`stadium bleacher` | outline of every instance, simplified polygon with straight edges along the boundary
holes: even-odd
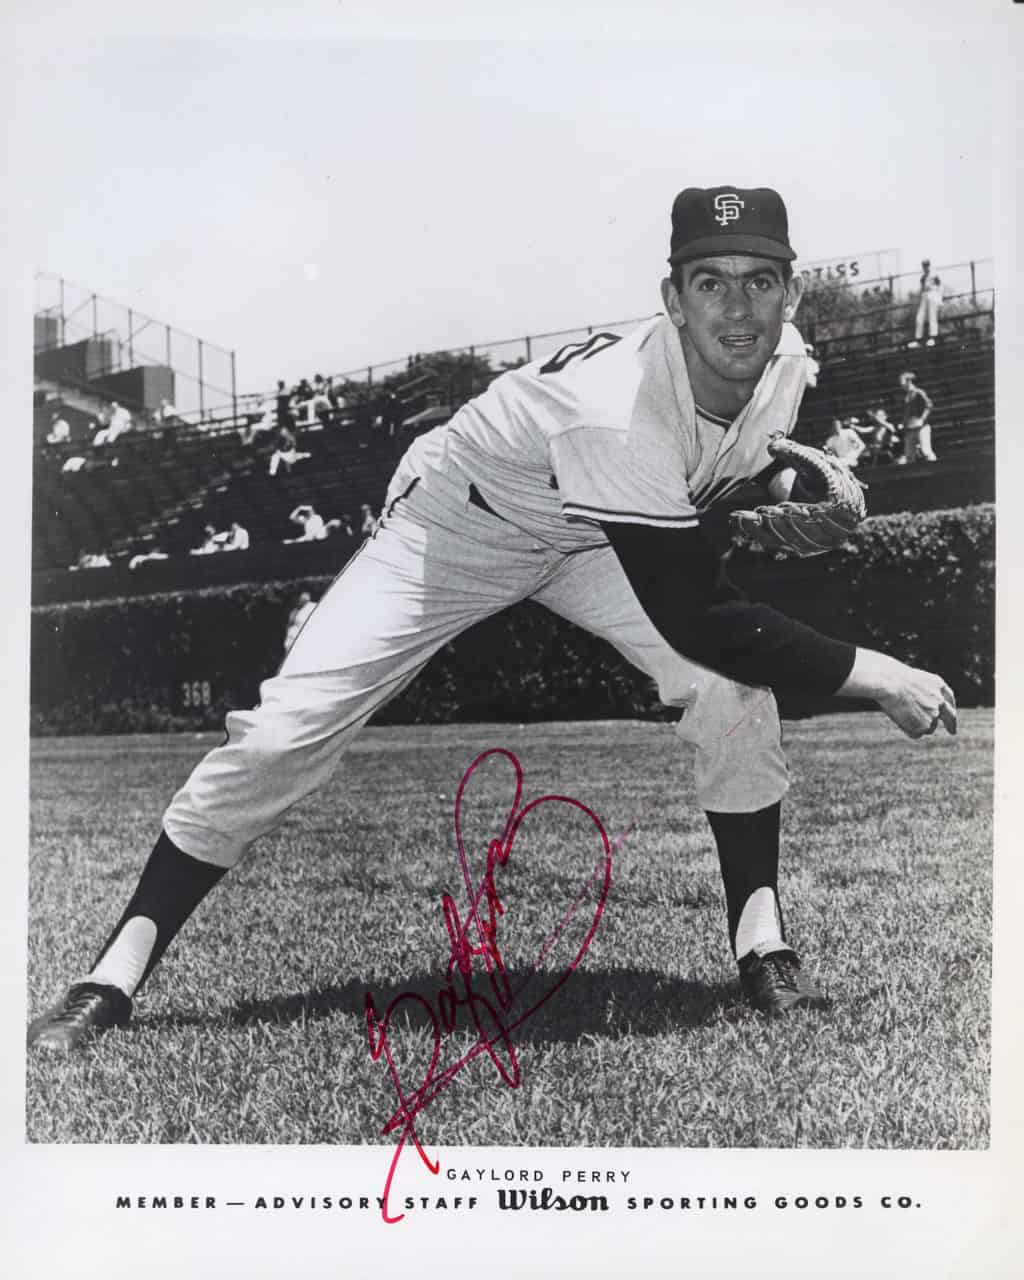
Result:
[[[49,380],[37,380],[35,412],[37,442],[56,405],[72,424],[73,441],[64,445],[37,444],[34,457],[33,598],[37,603],[192,587],[221,582],[334,571],[360,539],[337,534],[326,542],[284,546],[283,540],[297,533],[287,516],[300,503],[311,503],[325,520],[346,515],[352,524],[363,502],[378,510],[396,461],[412,437],[442,421],[498,371],[481,367],[473,378],[461,377],[457,386],[431,376],[429,359],[408,375],[400,429],[392,431],[371,413],[369,399],[328,420],[297,428],[300,449],[312,456],[272,477],[267,470],[276,435],[269,431],[245,445],[242,429],[254,416],[211,415],[211,420],[130,431],[109,446],[91,446],[82,423],[92,406],[77,405]],[[807,391],[795,434],[799,440],[822,445],[835,416],[864,415],[866,408],[883,404],[895,422],[900,418],[899,374],[910,367],[935,401],[932,438],[939,462],[865,468],[871,511],[921,510],[994,499],[994,354],[991,310],[952,325],[936,345],[908,351],[903,344],[886,346],[877,333],[867,345],[834,343],[820,354],[822,368],[817,387]],[[222,530],[236,520],[249,531],[252,546],[248,551],[191,558],[207,521]],[[83,551],[106,552],[112,568],[69,571]],[[171,558],[127,571],[130,555],[157,548]],[[63,472],[64,460],[76,454],[86,459],[81,471]],[[751,495],[740,493],[735,503],[749,502]]]
[[[836,365],[825,364],[818,386],[807,391],[801,409],[798,437],[820,446],[828,436],[832,418],[855,414],[863,418],[866,408],[885,405],[893,422],[901,420],[902,394],[897,382],[900,374],[911,369],[936,403],[932,416],[934,449],[940,458],[967,448],[983,447],[994,443],[994,350],[991,338],[971,341],[951,337],[932,346],[909,351],[900,347]]]

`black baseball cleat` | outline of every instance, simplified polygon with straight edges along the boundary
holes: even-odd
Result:
[[[756,948],[743,956],[739,961],[740,980],[743,993],[753,1008],[769,1017],[777,1017],[795,1008],[826,1007],[827,1001],[822,991],[804,974],[796,952],[787,947],[761,954]]]
[[[130,1019],[133,1001],[116,986],[87,982],[71,985],[61,1002],[33,1021],[29,1026],[27,1040],[29,1047],[52,1052],[67,1053],[76,1049],[87,1039],[109,1028],[126,1026]]]

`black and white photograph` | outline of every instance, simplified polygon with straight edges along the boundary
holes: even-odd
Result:
[[[471,1248],[495,1274],[778,1276],[1012,1276],[1020,1240],[1013,1209],[1013,943],[1021,883],[1013,858],[1012,676],[1001,629],[997,736],[996,485],[1011,496],[1012,373],[1020,130],[1009,107],[1024,5],[913,3],[897,11],[807,7],[816,20],[735,4],[699,19],[653,5],[549,16],[438,5],[436,20],[309,5],[308,20],[220,5],[205,17],[23,13],[13,27],[11,255],[10,524],[25,550],[11,645],[26,687],[8,726],[12,789],[27,817],[9,844],[7,1275],[398,1276]],[[1013,625],[1012,511],[1001,506],[999,619]]]

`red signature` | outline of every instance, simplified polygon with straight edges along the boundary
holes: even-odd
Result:
[[[437,1174],[441,1165],[427,1156],[416,1133],[415,1119],[455,1078],[460,1070],[480,1055],[487,1054],[505,1085],[515,1089],[520,1083],[519,1062],[511,1034],[541,1008],[568,979],[589,948],[604,909],[611,882],[612,845],[598,816],[583,803],[562,795],[545,795],[521,807],[523,772],[516,755],[498,747],[481,753],[463,774],[455,801],[455,834],[469,908],[464,918],[452,896],[445,892],[440,900],[450,948],[445,985],[438,990],[435,1004],[412,991],[394,997],[380,1017],[371,992],[365,1002],[370,1052],[374,1062],[384,1056],[399,1103],[381,1131],[385,1135],[398,1131],[398,1139],[385,1182],[381,1216],[388,1223],[400,1222],[405,1214],[390,1215],[389,1198],[399,1160],[407,1142],[411,1141],[430,1173]],[[504,965],[498,940],[498,923],[506,911],[495,886],[495,871],[507,863],[522,823],[530,813],[548,802],[571,806],[591,820],[600,839],[600,853],[592,872],[585,877],[574,898],[542,946],[523,983],[514,989]],[[462,804],[468,783],[481,763],[495,756],[505,757],[515,770],[515,793],[501,836],[489,841],[484,874],[478,886],[474,886],[461,829]],[[411,1090],[403,1086],[387,1036],[392,1014],[404,1002],[412,1002],[425,1012],[433,1037],[432,1051],[419,1085]],[[524,993],[573,920],[585,907],[594,913],[572,960],[552,980],[548,974],[540,996],[523,1010]],[[467,1009],[479,1037],[468,1053],[440,1070],[441,1038],[454,1030],[460,1007]],[[491,994],[483,995],[472,986],[472,966],[475,958],[484,960]]]

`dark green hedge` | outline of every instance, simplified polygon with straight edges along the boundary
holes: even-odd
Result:
[[[320,594],[330,582],[327,577],[282,583],[246,584],[182,594],[45,606],[32,610],[32,722],[35,732],[119,732],[220,726],[225,709],[254,702],[260,681],[277,669],[288,608],[300,588]],[[818,560],[773,562],[751,556],[733,561],[731,574],[751,594],[833,635],[878,648],[945,675],[964,706],[993,702],[994,508],[989,505],[957,510],[878,517],[866,522],[849,546]],[[527,604],[482,623],[444,649],[405,694],[380,713],[378,723],[466,720],[524,721],[553,718],[603,718],[665,715],[648,680],[628,666],[608,645]],[[185,705],[184,686],[201,689],[209,684],[210,705]],[[791,715],[817,709],[820,705],[787,698],[783,709]]]

